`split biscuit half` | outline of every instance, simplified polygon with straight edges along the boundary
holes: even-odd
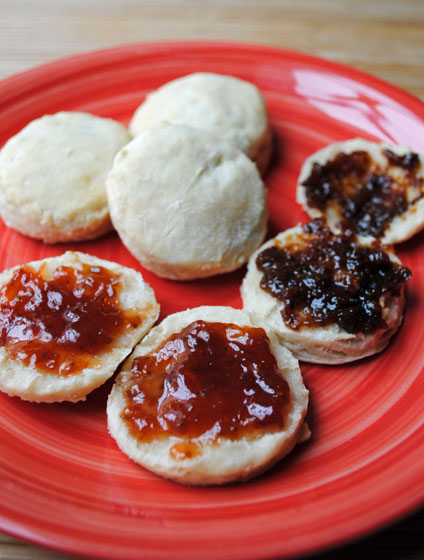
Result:
[[[145,337],[125,363],[109,396],[107,410],[109,431],[123,452],[137,463],[162,476],[184,484],[203,485],[220,484],[245,480],[262,472],[291,451],[297,442],[303,440],[308,431],[304,422],[308,404],[308,392],[304,386],[298,362],[286,348],[282,347],[268,330],[254,325],[245,312],[228,307],[203,306],[168,316]],[[260,369],[261,359],[265,361],[265,373]]]
[[[413,152],[409,147],[374,142],[360,138],[332,144],[313,154],[306,159],[300,172],[297,189],[297,200],[312,218],[324,216],[332,229],[336,231],[350,229],[363,236],[369,235],[381,239],[384,244],[395,244],[406,240],[424,228],[424,155]]]
[[[241,289],[244,310],[257,322],[264,323],[299,360],[316,363],[331,364],[349,362],[377,353],[384,349],[401,324],[405,302],[404,283],[410,276],[410,271],[402,265],[391,248],[382,245],[373,238],[361,238],[332,233],[323,220],[315,220],[303,226],[298,225],[283,232],[268,241],[252,255]]]
[[[0,390],[12,396],[18,396],[25,400],[40,402],[52,402],[85,400],[87,394],[101,385],[114,374],[119,365],[130,353],[155,322],[159,314],[159,308],[152,290],[144,281],[141,274],[129,268],[82,253],[69,251],[58,257],[51,257],[6,270],[0,274]]]

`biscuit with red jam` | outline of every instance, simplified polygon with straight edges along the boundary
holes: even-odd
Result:
[[[137,463],[158,474],[181,483],[200,485],[220,484],[247,479],[260,473],[290,452],[297,442],[308,436],[304,420],[308,404],[308,392],[304,386],[297,360],[264,328],[256,326],[243,311],[227,307],[201,307],[170,315],[149,332],[124,364],[109,397],[107,408],[109,431],[123,452]]]
[[[158,317],[159,308],[152,290],[144,281],[139,273],[121,265],[78,252],[67,252],[60,256],[48,258],[12,268],[0,273],[0,390],[12,396],[18,396],[25,400],[40,402],[78,401],[85,400],[86,395],[109,379],[143,336],[147,333]]]

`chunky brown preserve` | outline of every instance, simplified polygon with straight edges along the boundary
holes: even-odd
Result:
[[[374,247],[362,246],[356,243],[354,234],[334,235],[322,220],[314,220],[303,226],[303,232],[283,245],[274,245],[260,252],[256,260],[256,265],[263,274],[260,284],[263,289],[284,303],[284,307],[281,313],[286,324],[291,328],[297,330],[303,326],[314,327],[336,324],[349,333],[372,333],[386,325],[382,312],[380,298],[386,294],[396,296],[400,294],[403,284],[412,275],[407,268],[392,262],[387,253],[375,242]]]
[[[424,179],[417,177],[416,173],[420,165],[418,154],[410,153],[400,156],[386,149],[384,153],[388,164],[383,167],[376,165],[366,151],[355,151],[348,154],[341,152],[332,160],[322,165],[315,162],[309,177],[301,183],[305,188],[307,202],[309,207],[317,209],[324,213],[329,206],[336,206],[341,210],[341,227],[352,229],[362,235],[371,235],[375,237],[382,237],[386,229],[394,217],[403,213],[413,204],[424,196]]]
[[[172,435],[183,438],[181,442],[173,446],[170,453],[174,458],[179,459],[195,456],[199,450],[197,443],[204,441],[213,442],[219,437],[235,440],[260,433],[282,430],[285,426],[290,402],[290,389],[284,378],[280,375],[276,360],[270,349],[268,337],[263,329],[220,323],[212,323],[199,320],[192,323],[178,333],[171,336],[151,354],[134,358],[130,377],[125,383],[126,407],[121,414],[134,437],[143,442]]]
[[[418,155],[415,153],[409,153],[402,155],[395,154],[393,151],[387,149],[382,152],[387,158],[391,165],[395,166],[402,167],[407,170],[412,171],[416,170],[419,166],[420,163]]]
[[[62,266],[57,269],[49,280],[44,279],[44,266],[38,272],[29,265],[18,268],[11,279],[0,291],[0,345],[6,348],[10,356],[23,362],[24,364],[52,374],[67,375],[79,372],[83,368],[97,365],[96,355],[109,349],[120,334],[127,328],[139,326],[141,319],[139,315],[121,309],[118,296],[121,286],[118,276],[102,267],[83,264],[81,268]]]

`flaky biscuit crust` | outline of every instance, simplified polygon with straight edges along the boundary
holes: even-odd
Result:
[[[78,112],[60,112],[52,115],[46,115],[33,121],[7,142],[0,152],[0,213],[6,225],[30,237],[50,243],[85,240],[97,237],[112,229],[106,197],[105,181],[116,154],[131,138],[123,125],[113,120]]]
[[[231,271],[243,265],[263,240],[266,232],[267,211],[264,185],[254,165],[243,152],[224,141],[218,141],[207,132],[183,126],[175,125],[148,130],[133,140],[118,153],[107,181],[107,191],[111,217],[115,228],[124,244],[143,266],[163,277],[183,280],[206,277]]]
[[[148,129],[171,124],[180,124],[206,130],[213,134],[219,139],[225,139],[241,150],[256,163],[259,172],[263,175],[267,169],[272,150],[272,137],[265,99],[257,87],[251,83],[233,76],[204,72],[198,72],[181,77],[165,84],[148,95],[146,99],[137,109],[130,123],[130,130],[133,135],[137,135]]]

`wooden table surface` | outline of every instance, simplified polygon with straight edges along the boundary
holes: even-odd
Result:
[[[206,39],[248,42],[278,46],[312,54],[346,64],[374,75],[406,90],[424,101],[424,0],[151,0],[0,0],[0,79],[28,68],[64,56],[96,49],[130,43],[176,39]],[[345,547],[319,556],[319,560],[354,559],[393,559],[424,560],[424,514],[418,512],[392,526]],[[29,560],[72,558],[62,554],[42,549],[0,533],[0,560],[24,559]]]

